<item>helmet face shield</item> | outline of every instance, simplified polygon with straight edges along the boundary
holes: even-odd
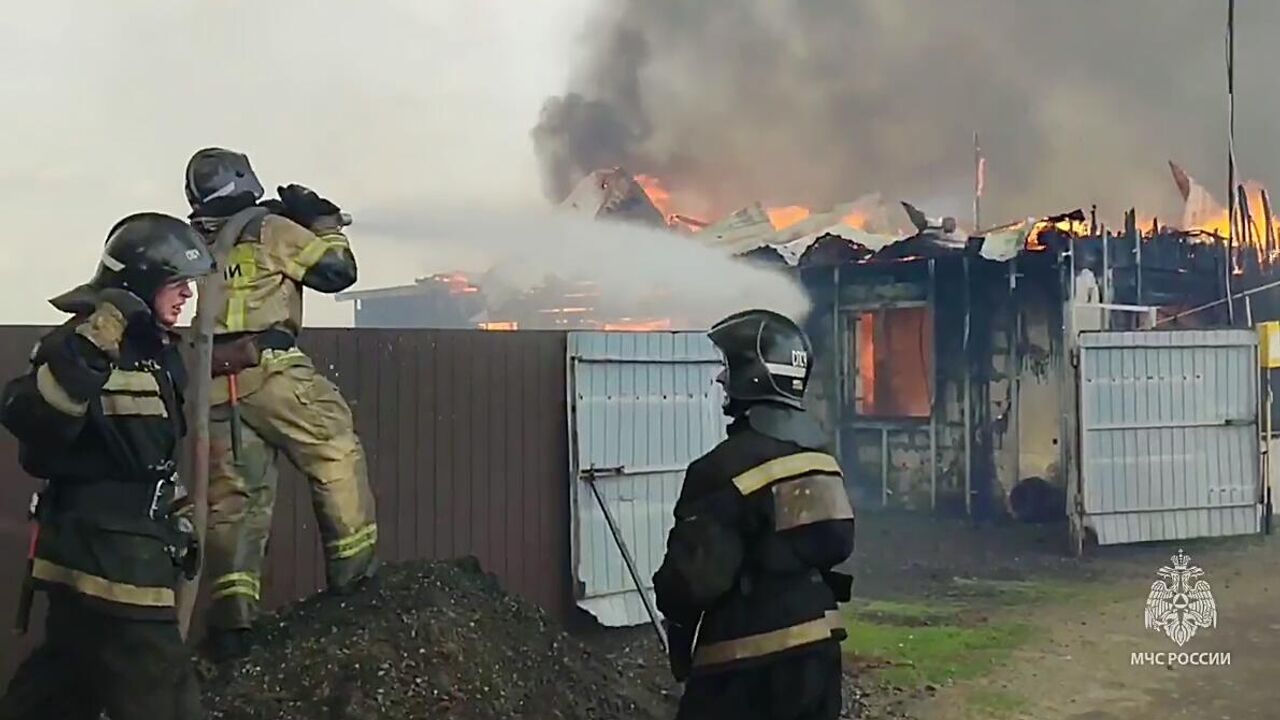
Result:
[[[722,396],[722,409],[727,409],[730,402],[730,398],[728,390],[729,376],[729,368],[727,359],[724,354],[723,350],[718,346],[714,346],[719,356],[719,367],[713,381],[715,385],[718,385]]]

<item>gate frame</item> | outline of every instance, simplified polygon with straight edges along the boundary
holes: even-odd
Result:
[[[1076,307],[1093,307],[1140,313],[1146,316],[1150,326],[1132,330],[1077,330],[1068,333],[1069,342],[1065,350],[1069,360],[1063,367],[1063,386],[1070,394],[1063,399],[1063,437],[1071,440],[1063,443],[1063,455],[1070,487],[1066,497],[1070,548],[1076,557],[1084,555],[1086,540],[1085,484],[1083,444],[1085,430],[1081,387],[1083,379],[1082,364],[1084,346],[1080,340],[1083,335],[1158,332],[1162,333],[1240,331],[1254,330],[1251,366],[1245,373],[1252,372],[1254,395],[1253,412],[1255,471],[1255,493],[1254,506],[1260,513],[1257,534],[1270,534],[1270,504],[1267,438],[1263,420],[1268,405],[1257,331],[1251,328],[1160,328],[1155,321],[1155,308],[1142,306],[1125,306],[1077,303]],[[1139,541],[1113,544],[1120,545],[1158,541]],[[1253,533],[1241,533],[1241,537]]]

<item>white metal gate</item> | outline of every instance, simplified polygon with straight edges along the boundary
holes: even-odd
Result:
[[[1259,390],[1257,336],[1250,330],[1146,331],[1080,333],[1079,337],[1080,478],[1084,524],[1093,529],[1101,545],[1258,533],[1262,526],[1262,494],[1260,485]]]
[[[652,594],[652,575],[660,564],[686,466],[725,438],[725,421],[721,412],[721,392],[714,379],[719,370],[719,355],[704,333],[629,333],[573,332],[568,337],[568,379],[572,517],[571,546],[578,604],[605,626],[628,626],[648,622],[646,610],[605,516],[589,483],[594,481],[636,565],[641,582]]]

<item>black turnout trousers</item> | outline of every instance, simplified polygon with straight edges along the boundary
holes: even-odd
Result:
[[[837,720],[842,708],[842,676],[841,655],[838,643],[833,641],[799,653],[790,653],[764,665],[689,679],[677,713],[677,720]]]
[[[0,720],[98,720],[103,711],[112,720],[197,720],[204,717],[192,661],[175,622],[129,619],[106,614],[86,606],[83,600],[69,593],[50,591],[45,640],[20,666],[0,701]]]

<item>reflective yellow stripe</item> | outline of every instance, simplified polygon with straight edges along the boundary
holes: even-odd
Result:
[[[260,587],[260,580],[256,574],[247,572],[234,572],[219,576],[212,581],[212,587],[218,587],[231,583],[244,582],[256,587]]]
[[[272,350],[266,350],[261,353],[260,364],[265,367],[270,367],[287,363],[300,357],[306,358],[305,352],[299,348],[295,347],[284,351]]]
[[[227,332],[240,332],[246,330],[246,318],[247,302],[251,289],[251,285],[257,274],[257,266],[255,254],[255,245],[251,243],[242,243],[234,246],[229,254],[224,277],[228,284],[226,301],[227,305],[225,324]]]
[[[148,371],[129,371],[116,369],[111,372],[102,390],[109,392],[159,392],[159,386],[153,374]]]
[[[167,410],[162,399],[157,396],[115,395],[105,394],[100,397],[104,415],[111,416],[143,416],[168,417]]]
[[[818,452],[803,452],[772,460],[734,477],[733,483],[743,495],[748,495],[769,485],[776,481],[809,473],[825,473],[840,474],[841,470],[835,458],[827,454]]]
[[[57,411],[76,417],[83,417],[87,411],[88,402],[79,402],[72,398],[56,379],[47,365],[41,365],[36,371],[36,384],[37,390],[42,399]]]
[[[40,580],[69,586],[82,594],[124,604],[153,607],[170,607],[174,605],[175,594],[173,589],[162,587],[143,587],[113,581],[94,575],[62,566],[37,557],[32,564],[32,577]]]
[[[210,595],[211,601],[231,596],[243,596],[256,600],[260,599],[260,581],[255,574],[244,572],[238,572],[221,575],[212,582],[212,590]]]
[[[698,646],[694,652],[693,666],[715,665],[767,655],[800,646],[831,639],[834,631],[843,627],[843,621],[837,611],[826,611],[824,617],[777,630],[760,634]]]
[[[299,279],[318,262],[325,253],[334,248],[348,248],[349,244],[346,238],[340,234],[325,234],[319,236],[303,248],[289,263],[288,275]]]
[[[781,531],[822,521],[854,519],[854,514],[842,476],[830,474],[817,474],[799,477],[772,485],[774,504],[775,529]]]
[[[343,559],[352,557],[364,552],[375,545],[377,540],[377,524],[373,523],[343,538],[326,543],[330,559]]]

